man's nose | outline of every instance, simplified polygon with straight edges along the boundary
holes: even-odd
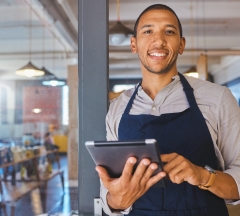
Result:
[[[164,35],[162,34],[155,34],[153,38],[152,39],[153,44],[157,46],[165,46],[166,45],[166,41]]]

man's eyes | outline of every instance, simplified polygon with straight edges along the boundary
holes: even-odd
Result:
[[[176,33],[172,30],[171,30],[164,31],[167,33],[165,34],[172,35]]]
[[[164,32],[168,35],[174,35],[175,33],[175,31],[171,30],[167,30]],[[147,30],[142,33],[146,34],[150,34],[153,33],[153,30]]]
[[[148,30],[144,31],[144,34],[149,34],[153,31],[151,30]]]

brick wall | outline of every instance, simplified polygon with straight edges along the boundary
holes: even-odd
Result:
[[[33,86],[23,87],[23,123],[32,122],[45,122],[53,124],[57,127],[61,124],[62,114],[62,94],[61,87]],[[32,111],[34,108],[38,108],[42,110],[40,113],[35,113]]]

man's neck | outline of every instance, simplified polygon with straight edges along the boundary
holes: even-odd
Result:
[[[172,77],[178,74],[179,73],[175,72],[157,75],[158,74],[149,74],[149,71],[148,74],[144,75],[143,73],[143,78],[142,83],[141,85],[146,94],[153,100],[154,100],[158,92],[162,90],[162,89],[170,83],[172,82]]]

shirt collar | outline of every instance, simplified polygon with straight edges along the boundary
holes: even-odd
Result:
[[[162,89],[162,90],[166,88],[171,88],[177,84],[180,80],[180,78],[178,74],[172,77],[172,82],[170,83]],[[138,89],[138,93],[141,93],[143,90],[141,84]],[[139,84],[139,83],[135,86],[136,89],[137,87]]]

